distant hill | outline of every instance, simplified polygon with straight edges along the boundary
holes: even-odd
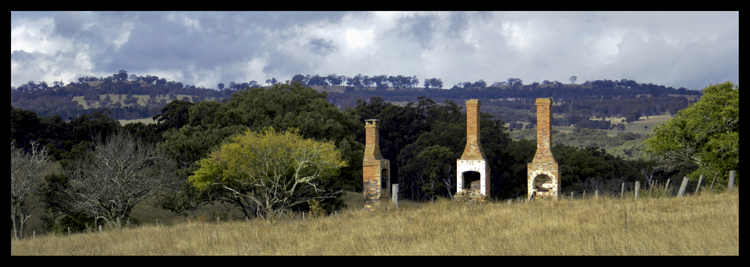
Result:
[[[429,98],[438,103],[451,100],[461,106],[466,99],[481,99],[483,111],[501,119],[510,127],[524,127],[535,122],[535,98],[550,97],[554,100],[553,112],[556,116],[557,126],[571,127],[576,126],[595,129],[613,130],[617,122],[604,119],[615,117],[626,118],[628,124],[642,117],[672,114],[699,100],[701,91],[650,84],[641,84],[625,79],[588,81],[582,84],[565,84],[554,82],[510,85],[498,83],[492,86],[477,87],[455,86],[450,89],[437,89],[412,86],[404,87],[368,86],[352,86],[308,84],[311,88],[328,93],[328,101],[341,109],[355,107],[359,101],[367,101],[376,96],[388,102],[405,105],[422,97]],[[79,82],[63,85],[56,82],[50,88],[44,81],[37,84],[33,82],[11,89],[11,103],[13,107],[36,112],[40,116],[59,115],[64,119],[73,118],[103,108],[109,109],[111,118],[121,120],[141,120],[152,117],[170,102],[179,99],[193,102],[208,101],[224,101],[244,86],[259,86],[256,82],[237,84],[231,82],[230,87],[220,90],[186,85],[154,76],[136,77],[137,81],[114,79],[117,75],[105,78],[81,77]],[[588,118],[603,118],[600,120],[592,120]]]

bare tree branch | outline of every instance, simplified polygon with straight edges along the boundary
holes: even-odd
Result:
[[[31,211],[36,207],[27,203],[27,198],[38,193],[38,186],[42,183],[42,179],[49,162],[47,155],[46,148],[39,148],[36,143],[31,142],[32,147],[30,153],[26,153],[13,142],[11,142],[11,218],[14,231],[14,235],[16,240],[23,238],[23,231],[27,220],[32,216]]]
[[[68,203],[72,209],[97,217],[104,218],[107,222],[119,228],[134,206],[141,201],[153,195],[168,185],[174,172],[174,163],[153,147],[124,133],[115,133],[103,140],[99,138],[94,141],[95,146],[94,150],[75,160],[66,167],[71,186],[67,193],[71,196],[72,201]]]

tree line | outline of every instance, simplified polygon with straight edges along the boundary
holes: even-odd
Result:
[[[685,107],[687,102],[677,103],[666,95],[701,94],[697,91],[681,88],[677,89],[660,85],[641,83],[629,79],[588,81],[576,86],[574,76],[570,78],[571,84],[563,84],[559,82],[546,80],[525,85],[521,79],[512,77],[489,85],[483,80],[458,83],[448,90],[443,90],[443,81],[438,78],[425,78],[420,88],[420,81],[416,76],[398,75],[358,75],[351,77],[333,74],[325,76],[295,74],[291,80],[307,86],[346,86],[344,93],[329,93],[329,101],[340,108],[353,107],[357,99],[367,99],[374,96],[383,98],[389,101],[406,101],[422,95],[440,101],[451,99],[505,99],[510,101],[485,103],[517,109],[515,104],[510,102],[522,99],[534,99],[538,97],[553,97],[556,103],[564,103],[578,107],[597,105],[591,101],[599,101],[602,108],[594,108],[580,116],[618,115],[625,117],[658,115],[660,111],[673,113]],[[108,77],[83,76],[68,84],[56,81],[50,86],[45,82],[36,83],[32,81],[17,87],[11,87],[11,102],[13,106],[37,112],[40,116],[57,115],[67,119],[94,112],[72,101],[73,97],[84,96],[84,100],[99,102],[101,106],[110,110],[111,116],[117,119],[132,119],[150,117],[168,102],[157,100],[158,96],[174,100],[178,94],[189,95],[194,103],[213,98],[221,102],[240,90],[262,87],[257,81],[243,82],[218,83],[216,89],[185,84],[150,75],[140,76],[121,70]],[[520,112],[492,113],[509,121],[531,122]],[[658,104],[653,103],[623,104],[622,99],[632,99],[641,94],[649,94]],[[115,101],[99,101],[102,94],[113,94],[126,95],[127,100],[123,103]],[[607,123],[580,121],[587,127],[605,129],[613,127]],[[137,104],[133,95],[148,95],[151,101],[144,106]],[[266,87],[280,82],[274,77],[265,81]],[[569,124],[578,124],[574,117]],[[100,82],[92,87],[88,82]]]
[[[128,214],[131,208],[144,195],[156,196],[159,207],[187,216],[204,204],[220,202],[241,209],[245,218],[264,218],[272,210],[307,211],[314,205],[330,213],[344,206],[339,197],[344,190],[362,191],[362,159],[364,151],[364,119],[380,119],[380,153],[392,162],[391,183],[400,183],[403,198],[418,201],[427,201],[442,197],[450,198],[455,191],[456,163],[465,144],[466,120],[462,104],[448,100],[440,103],[422,95],[402,106],[392,104],[378,97],[358,101],[353,108],[340,109],[327,101],[329,93],[316,91],[297,82],[271,86],[238,91],[224,102],[206,101],[196,103],[180,100],[172,101],[155,116],[156,124],[133,123],[122,126],[104,110],[66,121],[57,115],[40,117],[33,112],[11,106],[11,155],[34,154],[41,149],[63,166],[64,173],[43,176],[45,182],[38,192],[47,214],[43,219],[51,230],[71,225],[78,229],[106,222],[119,226],[126,220],[138,221]],[[665,161],[655,157],[629,161],[612,155],[597,146],[581,148],[560,144],[552,146],[552,152],[560,166],[562,191],[581,191],[644,179],[663,179],[683,176],[701,168],[719,171],[738,166],[738,146],[731,146],[738,135],[728,134],[709,145],[733,152],[720,155],[727,160],[709,160],[717,155],[708,151],[699,155],[704,165],[688,163],[677,168],[665,168]],[[315,180],[312,175],[295,176],[303,171],[283,168],[276,172],[279,183],[255,183],[252,174],[256,171],[242,172],[230,161],[204,161],[209,158],[220,157],[237,160],[245,156],[225,147],[241,145],[243,135],[256,144],[279,144],[278,149],[288,140],[311,140],[326,145],[327,158],[338,159],[346,164],[335,163],[335,171],[310,171],[327,174]],[[491,198],[498,199],[522,197],[526,193],[527,165],[533,157],[536,146],[532,141],[511,139],[502,119],[482,111],[480,119],[483,150],[490,166]],[[148,181],[160,190],[140,191],[129,194],[114,194],[114,184],[133,184],[128,179]],[[102,160],[141,154],[145,160],[126,160],[142,164],[120,166],[113,172],[110,164],[101,164]],[[738,113],[730,109],[724,117],[737,119],[715,119],[716,123],[729,121],[730,131],[738,130]],[[271,128],[280,133],[296,135],[279,143],[267,138]],[[287,195],[289,183],[306,186],[301,195]],[[107,197],[121,196],[120,203],[103,210],[96,201],[118,202]],[[22,208],[12,209],[13,224],[24,220]],[[269,207],[258,203],[274,198],[282,200]],[[675,155],[671,152],[665,149],[653,151],[653,155]],[[288,188],[269,195],[269,188]],[[284,148],[319,147],[312,144]],[[277,150],[271,149],[261,155],[271,155]],[[25,171],[30,177],[41,172]],[[278,162],[292,162],[287,158]],[[114,176],[118,173],[133,174]],[[319,148],[307,151],[323,151]]]

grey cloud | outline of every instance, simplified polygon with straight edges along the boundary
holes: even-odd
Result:
[[[314,68],[312,66],[313,61],[309,58],[305,59],[293,56],[287,53],[279,52],[271,53],[268,59],[268,63],[262,68],[264,74],[274,76],[279,80],[286,79],[291,79],[292,75],[297,74],[309,74],[313,75]],[[288,77],[281,77],[284,73]]]
[[[313,37],[307,44],[307,48],[312,52],[319,55],[324,56],[328,55],[334,52],[338,51],[338,48],[332,40],[327,40],[320,38]]]
[[[438,19],[436,15],[430,14],[424,15],[416,15],[403,17],[399,19],[397,23],[398,31],[396,35],[400,38],[406,38],[420,44],[422,48],[428,48],[432,47],[433,41],[433,31],[434,33],[433,25],[435,20]]]
[[[447,84],[483,79],[489,83],[517,76],[527,83],[546,79],[565,81],[573,74],[582,82],[586,79],[627,79],[696,89],[704,87],[709,81],[716,83],[739,78],[739,12],[509,12],[441,12],[409,15],[399,18],[393,28],[384,30],[373,22],[383,17],[369,12],[293,12],[11,12],[11,29],[23,25],[36,34],[52,31],[54,36],[44,36],[48,54],[12,52],[12,83],[46,79],[48,73],[94,72],[80,75],[109,75],[123,69],[138,75],[161,73],[182,73],[183,84],[196,84],[195,80],[220,79],[224,82],[267,78],[288,79],[295,74],[323,75],[335,72],[350,76],[358,74],[419,75],[420,79],[437,76]],[[341,33],[310,33],[318,29],[359,27],[359,30],[375,29],[377,35],[367,48],[353,52],[337,42],[343,38]],[[520,26],[512,38],[501,34],[503,23]],[[39,30],[40,18],[53,18],[54,28]],[[130,30],[129,39],[118,48],[112,42]],[[29,34],[20,34],[18,45],[33,42]],[[92,66],[77,61],[76,55],[91,58]],[[619,47],[615,47],[622,32],[633,32],[622,40]],[[54,52],[56,48],[73,50]],[[601,60],[601,56],[610,56],[609,60]],[[340,25],[345,21],[352,25]]]

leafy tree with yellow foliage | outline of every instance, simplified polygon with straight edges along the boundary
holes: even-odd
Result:
[[[334,184],[330,181],[337,178],[339,169],[348,165],[341,158],[340,152],[332,142],[320,142],[313,139],[305,139],[294,129],[279,133],[270,126],[261,133],[246,130],[243,134],[232,137],[217,150],[210,153],[209,157],[202,159],[198,162],[200,168],[189,177],[189,182],[199,190],[214,190],[218,188],[231,192],[247,217],[259,217],[265,219],[277,212],[286,210],[311,200],[318,200],[333,198],[342,193],[342,189],[332,190],[325,185]]]

